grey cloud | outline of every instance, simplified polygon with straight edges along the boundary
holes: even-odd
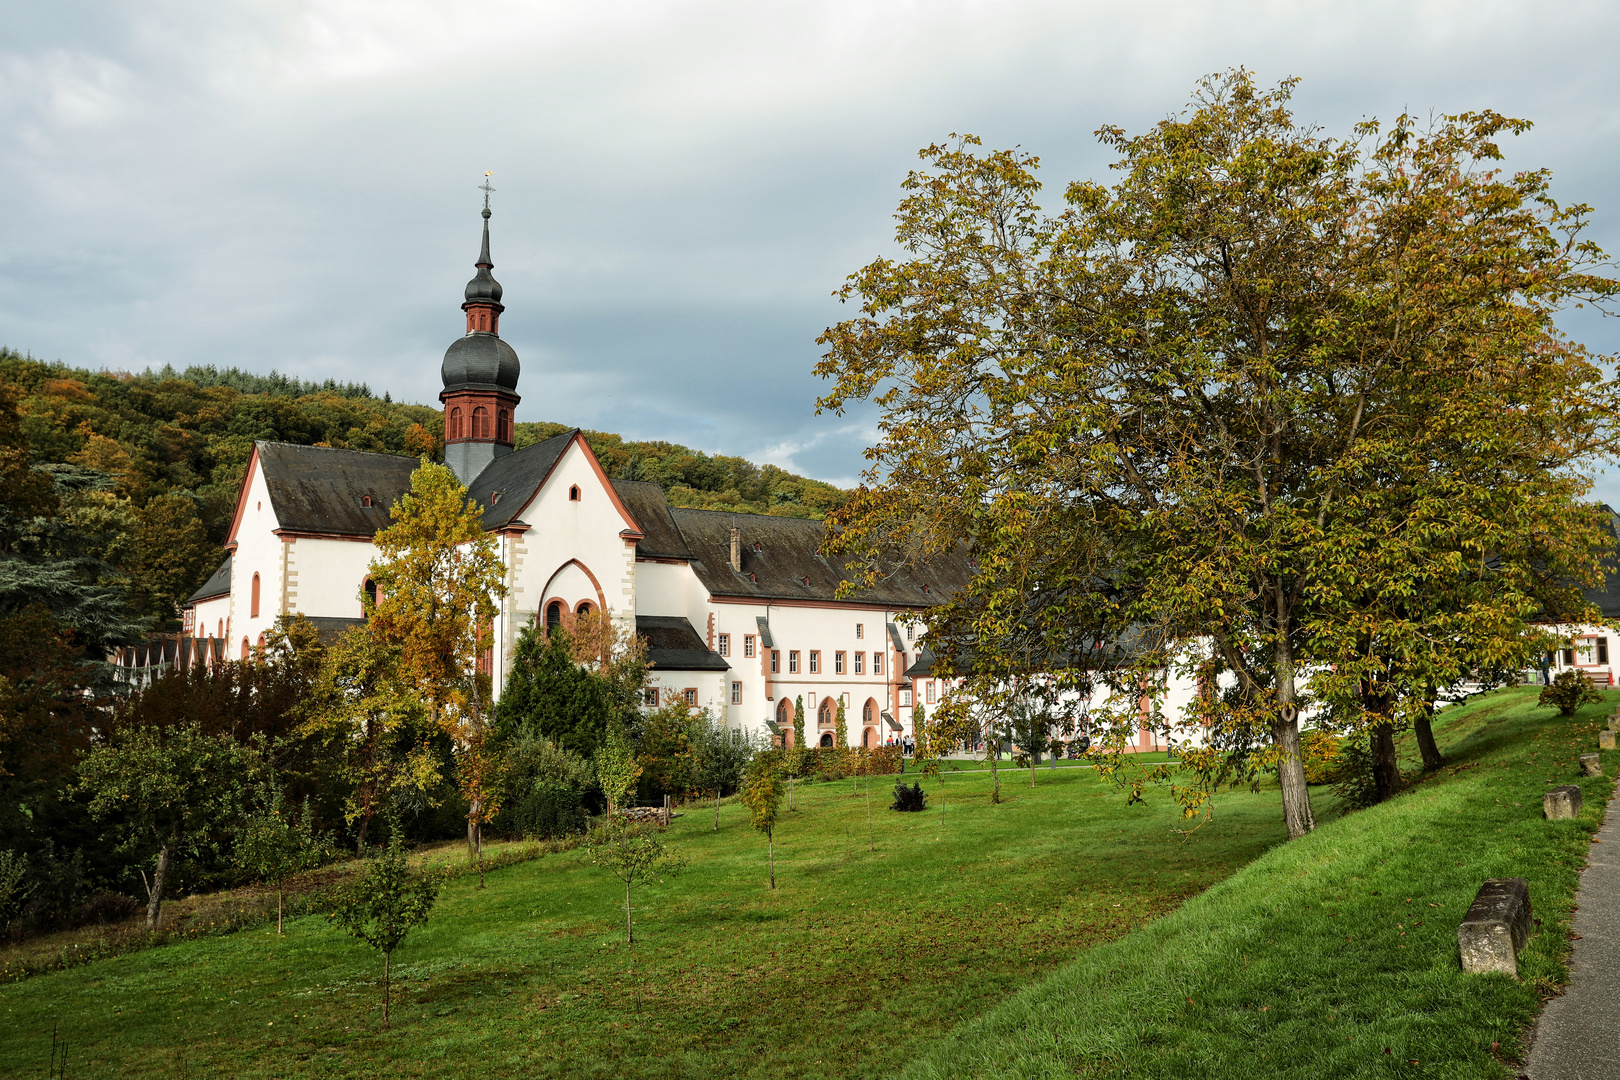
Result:
[[[1051,199],[1068,179],[1108,175],[1092,132],[1105,122],[1138,129],[1179,108],[1199,75],[1244,63],[1266,80],[1299,74],[1298,114],[1344,134],[1362,116],[1489,107],[1538,120],[1537,131],[1508,147],[1511,167],[1552,166],[1562,197],[1596,204],[1595,238],[1617,248],[1617,75],[1609,55],[1620,12],[1603,4],[939,3],[659,4],[331,3],[11,5],[0,18],[0,195],[8,211],[0,243],[0,342],[48,357],[113,369],[208,362],[366,381],[401,398],[433,401],[439,356],[460,330],[459,296],[477,248],[477,180],[495,170],[494,255],[510,309],[502,325],[525,361],[520,418],[558,420],[775,461],[839,482],[859,474],[872,417],[816,417],[815,335],[842,312],[829,295],[848,273],[889,248],[892,211],[917,147],[961,130],[1041,154]],[[1620,347],[1612,321],[1574,318],[1569,325],[1605,353]],[[1620,482],[1598,490],[1620,505]]]

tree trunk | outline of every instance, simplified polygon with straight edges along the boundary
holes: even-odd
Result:
[[[987,751],[987,758],[990,764],[992,777],[992,804],[999,804],[1000,800],[999,777],[998,765],[1000,752],[999,747],[999,741],[987,741],[986,745]]]
[[[1430,698],[1414,719],[1414,730],[1422,758],[1424,771],[1431,772],[1441,767],[1445,762],[1437,746],[1432,729],[1432,720],[1435,704],[1434,698]]]
[[[278,936],[284,936],[283,923],[283,888],[278,884],[278,907],[277,930]]]
[[[714,831],[718,831],[719,821],[720,797],[720,789],[717,787],[714,794]]]
[[[796,810],[795,799],[794,776],[790,775],[790,790],[789,807],[790,811]]]
[[[1293,667],[1285,630],[1279,633],[1278,655],[1275,664],[1276,692],[1280,718],[1271,725],[1271,732],[1280,754],[1278,766],[1285,824],[1290,839],[1296,839],[1314,830],[1314,822],[1301,754]]]
[[[389,1027],[390,985],[390,967],[391,953],[385,951],[384,984],[384,1012],[383,1019],[385,1029]]]
[[[179,828],[177,824],[172,831],[168,842],[163,845],[160,850],[150,889],[147,916],[147,930],[154,931],[158,929],[162,902],[172,856],[179,840]]]
[[[774,875],[774,842],[773,833],[767,832],[768,844],[769,873],[770,887],[772,890],[776,889]]]
[[[868,778],[866,797],[866,807],[869,829],[869,851],[875,850],[875,841],[872,822],[871,812],[870,789],[870,778]]]
[[[627,940],[627,944],[633,946],[634,942],[633,929],[633,921],[631,915],[631,885],[627,880],[626,887]]]
[[[480,809],[480,800],[475,798],[470,801],[467,823],[467,840],[470,858],[475,856],[479,853],[478,834],[478,817]]]
[[[1393,723],[1384,722],[1373,725],[1370,734],[1372,762],[1377,798],[1379,802],[1389,799],[1400,790],[1400,775],[1395,752]]]

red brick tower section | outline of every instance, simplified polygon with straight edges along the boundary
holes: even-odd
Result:
[[[445,459],[463,482],[468,483],[495,458],[513,452],[515,407],[521,401],[515,390],[520,367],[515,351],[499,337],[502,287],[492,276],[493,263],[490,256],[488,186],[486,181],[482,244],[475,277],[468,283],[462,308],[466,316],[466,333],[447,350],[441,374],[444,388],[439,397],[445,408]]]

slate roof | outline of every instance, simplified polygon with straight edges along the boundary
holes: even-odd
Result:
[[[207,581],[185,601],[186,606],[205,600],[228,594],[231,588],[231,576],[232,560],[229,553],[226,558]]]
[[[710,649],[688,620],[682,617],[636,616],[637,633],[646,639],[648,644],[648,660],[654,671],[722,671],[730,669],[730,664]]]
[[[616,479],[611,482],[621,500],[644,534],[644,538],[637,544],[637,553],[641,556],[689,559],[692,555],[675,522],[669,505],[661,487],[654,483]]]
[[[315,628],[322,643],[328,645],[334,644],[343,632],[354,627],[365,625],[366,620],[362,618],[304,616]]]
[[[577,433],[576,429],[558,435],[515,452],[495,458],[468,486],[468,496],[484,508],[483,527],[487,530],[499,529],[511,523],[529,502],[552,470]],[[493,497],[497,491],[500,495],[498,500]]]
[[[415,457],[262,441],[256,443],[260,465],[280,529],[289,531],[370,537],[390,523],[389,508],[409,489],[411,473],[419,466]],[[372,506],[362,506],[362,497],[370,495]]]
[[[1605,575],[1605,583],[1602,587],[1583,590],[1584,599],[1598,607],[1605,619],[1620,618],[1620,561],[1617,557],[1617,552],[1611,552],[1602,562]],[[1620,547],[1620,514],[1604,503],[1601,509],[1608,515],[1610,532],[1616,539],[1617,547]]]
[[[691,553],[694,572],[711,595],[778,601],[837,601],[837,587],[853,576],[818,553],[826,528],[818,521],[761,515],[675,508],[668,511]],[[901,565],[873,588],[856,591],[845,603],[898,607],[928,607],[947,599],[970,581],[971,571],[964,551],[940,554],[927,563]],[[734,527],[740,530],[742,542],[741,572],[732,570],[730,563],[730,531]]]

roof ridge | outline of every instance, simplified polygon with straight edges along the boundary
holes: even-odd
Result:
[[[779,522],[801,522],[826,528],[826,523],[822,520],[741,511],[717,510],[702,508],[678,507],[671,504],[670,510],[699,514],[712,514],[717,516],[761,518]]]
[[[344,447],[320,446],[288,442],[279,440],[262,440],[255,440],[255,444],[268,447],[288,447],[299,450],[327,451],[350,454],[385,457],[393,459],[418,460],[416,455],[400,454],[384,451],[367,451]]]

